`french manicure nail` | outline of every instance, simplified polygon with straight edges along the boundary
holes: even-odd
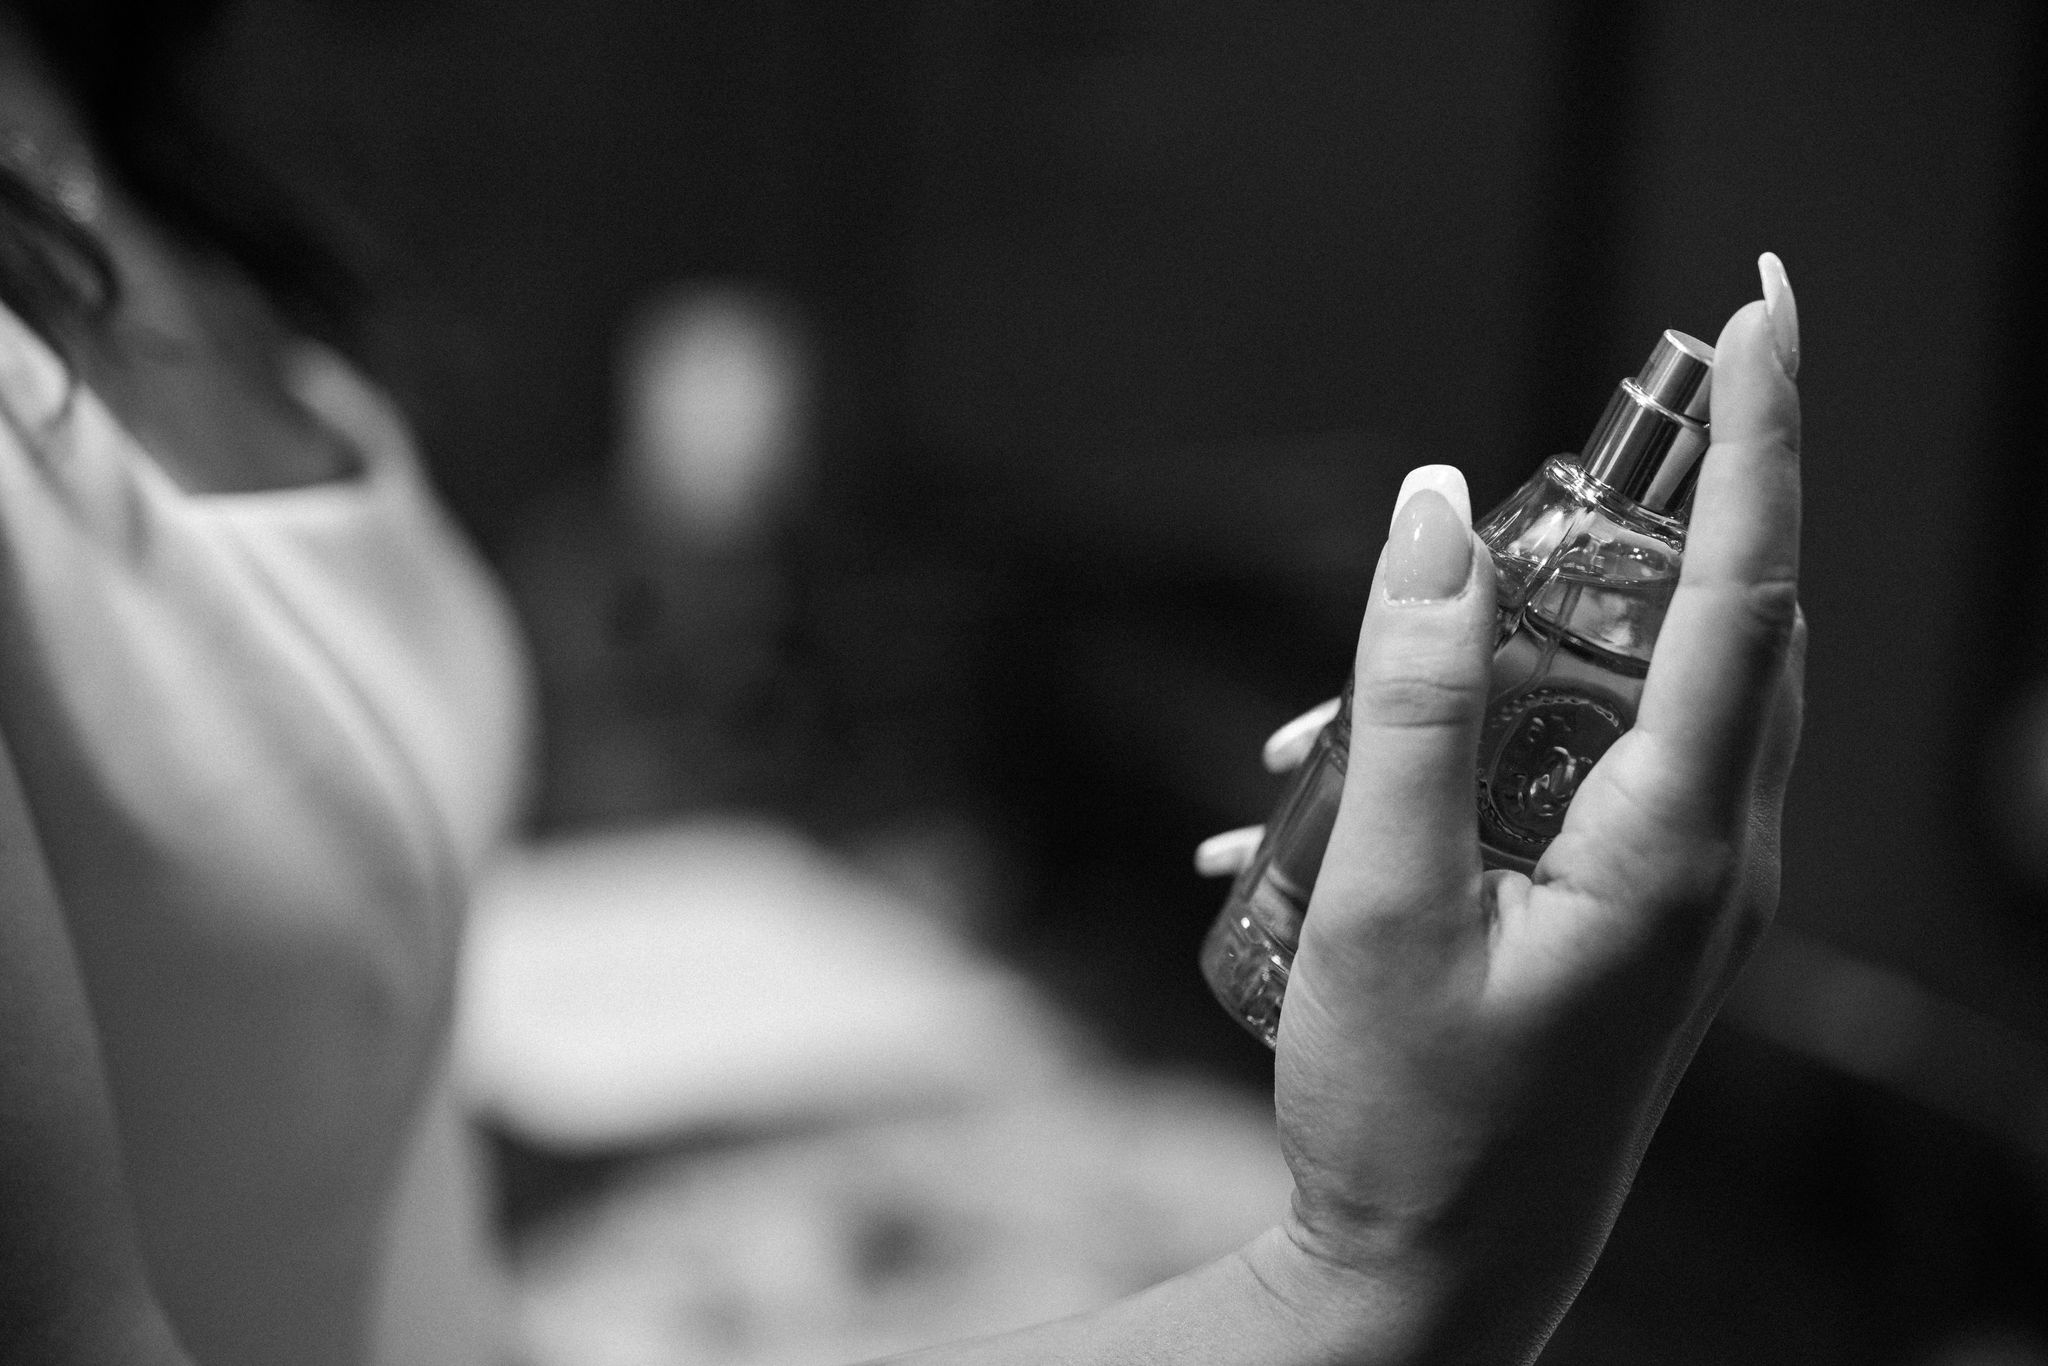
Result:
[[[1796,378],[1800,361],[1798,316],[1796,301],[1782,262],[1774,253],[1766,252],[1759,258],[1758,266],[1763,288],[1766,311],[1771,327],[1774,349],[1788,378]]]
[[[1472,520],[1469,492],[1462,472],[1456,467],[1448,464],[1435,464],[1414,468],[1406,475],[1394,501],[1396,518],[1413,494],[1423,489],[1431,489],[1443,496],[1457,516],[1469,527]]]
[[[1388,601],[1405,603],[1443,601],[1459,594],[1469,577],[1472,551],[1469,518],[1460,518],[1448,499],[1435,488],[1422,488],[1408,496],[1397,509],[1387,547],[1383,590]]]

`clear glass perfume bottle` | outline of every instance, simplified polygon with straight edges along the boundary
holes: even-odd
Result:
[[[1560,829],[1571,798],[1599,756],[1632,724],[1654,641],[1677,581],[1691,491],[1704,450],[1713,351],[1685,333],[1666,331],[1637,375],[1620,383],[1581,455],[1555,455],[1475,528],[1497,568],[1498,630],[1488,710],[1475,763],[1479,832],[1485,866],[1529,871]],[[1238,877],[1201,950],[1203,975],[1226,1010],[1271,1047],[1276,1041],[1282,1002],[1303,919],[1335,818],[1350,747],[1351,692],[1347,681],[1339,714],[1323,729],[1266,826],[1261,848]]]

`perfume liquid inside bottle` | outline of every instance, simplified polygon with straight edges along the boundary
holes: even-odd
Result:
[[[1597,760],[1632,724],[1657,633],[1677,581],[1684,545],[1684,516],[1706,435],[1712,349],[1683,333],[1665,332],[1637,377],[1621,382],[1581,456],[1555,456],[1475,528],[1496,566],[1498,623],[1489,699],[1476,761],[1478,825],[1485,866],[1529,871],[1560,830],[1571,799]],[[1203,974],[1225,1009],[1270,1046],[1276,1042],[1282,1003],[1303,919],[1334,821],[1350,749],[1351,692],[1347,683],[1339,713],[1323,730],[1269,821],[1259,851],[1238,877],[1201,950]]]

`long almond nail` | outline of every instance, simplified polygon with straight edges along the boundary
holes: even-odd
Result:
[[[1408,496],[1396,513],[1387,548],[1383,590],[1388,601],[1406,603],[1442,601],[1456,596],[1463,588],[1471,570],[1472,540],[1469,522],[1459,517],[1450,502],[1434,488],[1424,488]]]
[[[1799,324],[1796,300],[1783,264],[1774,253],[1766,252],[1758,260],[1767,316],[1771,326],[1774,349],[1787,376],[1796,379],[1800,361]]]

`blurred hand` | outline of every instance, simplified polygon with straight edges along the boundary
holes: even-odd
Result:
[[[1493,569],[1483,546],[1439,492],[1420,490],[1400,508],[1360,635],[1347,785],[1293,965],[1278,1041],[1276,1096],[1282,1139],[1298,1187],[1283,1233],[1252,1249],[1260,1277],[1300,1304],[1330,1303],[1329,1290],[1404,1308],[1381,1319],[1445,1347],[1445,1359],[1508,1360],[1534,1354],[1589,1272],[1673,1086],[1777,902],[1779,811],[1799,728],[1803,628],[1796,602],[1799,502],[1796,322],[1774,258],[1767,263],[1767,298],[1736,313],[1718,340],[1711,449],[1704,459],[1682,575],[1657,647],[1635,724],[1594,767],[1534,875],[1481,871],[1472,778],[1494,637]],[[1203,846],[1207,871],[1226,872],[1246,858],[1257,832],[1233,832]],[[1276,735],[1269,758],[1294,763],[1321,722],[1311,716]]]

